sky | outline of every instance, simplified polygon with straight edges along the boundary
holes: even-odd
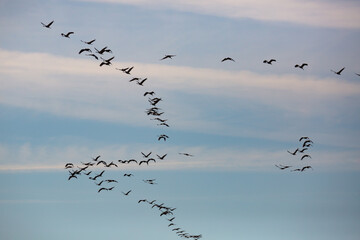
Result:
[[[190,235],[201,235],[203,239],[315,239],[360,239],[360,218],[360,107],[360,2],[352,0],[275,0],[270,2],[262,0],[197,0],[151,0],[31,0],[0,1],[0,239],[157,239],[181,239],[172,228],[179,227]],[[150,153],[157,160],[146,165],[120,164],[118,168],[91,167],[94,175],[106,170],[102,179],[117,179],[114,190],[98,192],[99,188],[84,173],[71,181],[65,163],[73,163],[76,169],[97,156],[107,162],[132,159],[145,160],[141,153]],[[143,96],[146,91],[155,91],[155,97],[163,99],[158,104],[169,127],[162,126],[145,112],[151,107],[147,96]],[[99,66],[101,61],[78,51],[83,48],[100,49],[105,46],[113,52],[102,55],[104,59],[114,57],[110,66]],[[153,200],[173,208],[174,226],[168,226],[170,215],[160,217],[161,212],[147,203],[137,203],[141,199]],[[302,148],[301,136],[308,136],[314,144],[302,154],[292,155],[288,153]],[[135,77],[147,79],[142,86],[128,81]],[[133,66],[131,74],[116,70]],[[313,167],[300,172],[291,171],[305,166]],[[60,35],[71,31],[75,32],[67,39]],[[156,179],[154,185],[146,184],[145,179]],[[168,54],[176,55],[171,59],[159,60]],[[157,139],[164,133],[169,137],[166,141]],[[303,63],[309,64],[302,69],[293,66]],[[276,165],[292,166],[281,171]],[[262,62],[270,59],[277,59],[270,65]],[[55,21],[49,29],[41,25]],[[83,43],[96,38],[92,46]],[[220,61],[229,56],[235,61]],[[132,173],[133,177],[124,177],[124,173]],[[156,155],[167,155],[162,161]],[[333,73],[345,68],[340,75]],[[305,153],[311,156],[300,160]],[[126,197],[122,192],[131,191]]]

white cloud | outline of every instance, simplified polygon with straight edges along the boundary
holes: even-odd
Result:
[[[194,1],[190,0],[174,0],[170,1],[162,0],[79,0],[79,1],[116,3],[133,5],[143,7],[184,11],[233,18],[247,18],[265,21],[275,21],[288,22],[307,25],[325,27],[356,28],[360,28],[360,14],[359,16],[360,7],[359,3],[355,1],[326,1],[294,0],[275,0],[271,1],[263,0],[201,0]]]
[[[195,130],[202,132],[212,132],[216,129],[218,133],[242,136],[248,136],[254,134],[252,129],[240,129],[212,119],[205,118],[199,111],[213,111],[211,107],[207,109],[197,109],[196,103],[188,105],[173,96],[185,93],[195,96],[207,96],[216,102],[220,99],[229,99],[229,103],[239,106],[249,106],[253,103],[259,104],[270,109],[279,110],[295,116],[319,116],[330,119],[339,115],[347,99],[358,99],[360,95],[360,83],[346,81],[333,78],[321,78],[310,76],[262,74],[246,71],[230,71],[156,64],[115,62],[112,67],[98,67],[98,61],[68,58],[40,53],[25,53],[12,51],[0,50],[0,104],[15,106],[48,112],[53,114],[78,118],[115,122],[132,125],[153,126],[153,121],[146,121],[145,110],[149,105],[143,95],[144,91],[153,90],[163,92],[167,100],[161,104],[166,107],[165,111],[171,115],[172,121],[177,123],[171,126],[177,129]],[[148,81],[141,87],[127,81],[133,76],[142,77],[148,77]],[[114,69],[120,66],[135,66],[132,76],[128,76]],[[263,132],[256,130],[258,137],[266,137]],[[272,133],[270,138],[279,138],[279,133]],[[190,113],[184,117],[183,111]],[[325,141],[332,138],[324,137]],[[348,105],[348,111],[353,111]]]
[[[157,158],[155,154],[162,155],[168,153],[164,160],[159,160],[155,163],[151,162],[148,166],[133,164],[119,164],[119,168],[112,168],[107,170],[114,170],[118,171],[129,170],[140,170],[144,171],[161,170],[213,170],[236,171],[272,171],[277,170],[275,164],[291,165],[295,168],[310,165],[318,171],[347,170],[360,170],[360,161],[358,152],[350,151],[343,151],[333,152],[311,149],[311,159],[300,161],[298,156],[292,156],[287,153],[285,149],[277,150],[247,149],[242,149],[227,147],[216,148],[203,146],[184,147],[184,146],[161,147],[158,145],[137,146],[133,145],[111,145],[103,147],[90,147],[78,145],[64,146],[34,146],[29,143],[19,146],[0,145],[0,159],[4,159],[0,165],[0,171],[46,171],[53,170],[66,172],[64,165],[69,162],[73,163],[76,166],[81,166],[81,162],[87,162],[97,155],[101,155],[100,159],[104,160],[108,162],[134,158],[139,161],[143,159],[139,149],[148,152],[152,151],[152,157]],[[192,154],[194,157],[187,157],[178,153],[185,152]]]

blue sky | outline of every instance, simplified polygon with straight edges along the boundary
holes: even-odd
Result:
[[[173,239],[179,238],[166,226],[166,219],[159,217],[157,212],[136,203],[141,198],[157,199],[177,208],[176,215],[180,225],[193,234],[202,234],[204,239],[265,239],[359,239],[359,214],[360,128],[360,77],[354,73],[360,73],[360,22],[358,1],[301,1],[295,0],[255,1],[159,1],[131,0],[0,1],[0,168],[0,235],[2,239],[86,239],[96,239],[107,231],[106,239],[124,238]],[[163,160],[149,166],[125,166],[108,172],[109,176],[123,181],[111,192],[97,193],[97,186],[85,178],[68,182],[64,166],[68,161],[78,165],[98,155],[108,161],[143,157],[140,152],[169,155]],[[149,105],[142,93],[152,90],[164,100],[159,103],[171,128],[158,127],[145,113]],[[98,67],[100,62],[77,52],[91,39],[96,39],[93,47],[100,48],[107,46],[113,51],[105,57],[115,56],[111,66]],[[309,136],[315,143],[308,153],[313,157],[302,161],[286,152],[298,148],[300,136]],[[274,164],[298,166],[311,165],[314,169],[300,173],[278,170]],[[142,87],[128,81],[134,76],[148,79]],[[135,66],[130,77],[114,69]],[[156,177],[158,184],[151,187],[140,180]],[[165,143],[156,140],[163,132],[171,137]],[[136,176],[130,180],[122,177],[123,172],[131,172]],[[158,61],[166,54],[176,54],[172,60]],[[70,39],[62,38],[60,33],[75,31]],[[51,29],[44,29],[40,23],[53,21]],[[304,62],[310,65],[303,70],[293,67]],[[273,58],[277,60],[273,65],[264,64],[263,60]],[[220,62],[225,57],[232,57],[236,62]],[[120,192],[134,190],[127,199]],[[194,157],[181,156],[179,152],[190,152]],[[344,71],[339,76],[332,73],[344,67]],[[95,229],[96,217],[102,220]]]

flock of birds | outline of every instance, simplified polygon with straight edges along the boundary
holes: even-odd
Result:
[[[89,180],[93,181],[98,188],[97,192],[100,193],[112,191],[116,188],[116,185],[121,179],[112,179],[106,178],[106,170],[112,168],[117,168],[124,164],[134,164],[139,166],[144,165],[154,164],[158,161],[163,161],[168,155],[167,153],[163,154],[153,154],[152,151],[147,153],[141,152],[141,160],[133,158],[129,159],[119,159],[115,161],[109,161],[101,160],[100,155],[87,162],[81,162],[81,166],[76,166],[70,162],[65,164],[65,169],[67,169],[69,174],[68,180],[77,179],[81,176],[86,176]],[[137,203],[148,203],[153,208],[160,210],[160,217],[167,216],[168,226],[171,230],[173,232],[182,238],[192,239],[197,240],[203,236],[200,234],[190,234],[185,229],[178,227],[174,220],[175,219],[174,212],[176,208],[172,208],[165,205],[165,203],[158,203],[157,200],[148,201],[147,199],[140,199]],[[153,97],[157,94],[153,91],[145,91],[143,95],[144,97],[148,97],[149,108],[145,110],[146,115],[150,117],[150,120],[155,121],[157,126],[166,127],[166,128],[170,127],[167,121],[169,120],[163,117],[164,111],[157,105],[164,100],[160,97]],[[101,60],[99,66],[110,66],[115,56],[105,57],[106,54],[113,54],[112,50],[106,46],[99,49],[95,47],[91,50],[90,46],[97,40],[93,39],[89,41],[80,40],[85,44],[83,48],[79,50],[78,54],[84,54],[97,60]],[[140,86],[144,86],[144,83],[149,79],[145,78],[134,77],[129,80],[130,83],[134,82]],[[135,66],[130,66],[123,68],[114,68],[117,70],[122,72],[127,75],[130,75]],[[157,141],[167,141],[170,137],[166,134],[162,133],[157,136]],[[142,181],[147,184],[152,185],[157,184],[156,179],[143,179]],[[71,31],[66,33],[61,33],[61,37],[68,38],[75,33]],[[132,189],[120,192],[125,196],[130,196],[133,190]],[[55,21],[52,21],[47,24],[41,23],[43,27],[50,28]],[[172,59],[176,55],[165,55],[161,60]],[[189,153],[181,152],[178,154],[187,157],[194,157]],[[123,176],[129,178],[135,175],[131,173],[124,173]]]
[[[292,151],[287,150],[287,152],[293,156],[295,156],[299,153],[302,154],[300,158],[300,162],[301,161],[305,159],[311,158],[312,157],[308,154],[304,152],[306,152],[312,147],[314,143],[313,142],[309,137],[304,136],[299,138],[300,145],[301,146]],[[290,171],[294,172],[292,171],[302,172],[308,169],[313,169],[312,166],[308,165],[304,165],[306,166],[302,166],[299,168],[295,168]],[[289,165],[285,165],[279,164],[278,165],[274,165],[281,170],[290,169],[294,166]]]
[[[76,179],[80,176],[86,176],[98,186],[97,193],[112,191],[115,189],[119,179],[107,179],[105,176],[106,169],[113,168],[117,168],[124,164],[147,165],[163,161],[169,154],[152,154],[152,152],[145,153],[141,152],[141,160],[133,158],[129,159],[120,159],[115,161],[108,162],[101,160],[99,155],[90,162],[81,162],[81,166],[76,166],[72,163],[66,163],[65,166],[69,173],[68,180]],[[159,215],[167,217],[168,227],[180,237],[185,238],[191,238],[196,240],[202,237],[201,233],[197,235],[190,234],[180,227],[176,227],[174,212],[176,208],[168,207],[163,203],[159,203],[155,200],[150,201],[146,199],[139,199],[138,203],[148,204],[151,208],[155,208],[160,211]],[[100,67],[112,65],[112,61],[116,56],[105,56],[113,53],[111,49],[106,46],[101,48],[91,47],[97,39],[93,39],[88,41],[80,40],[84,43],[84,47],[79,50],[78,54],[85,55],[101,62],[99,64]],[[145,91],[143,96],[148,98],[148,102],[151,106],[145,110],[146,115],[150,117],[150,120],[155,121],[157,126],[169,128],[170,126],[167,119],[163,117],[164,111],[157,105],[164,100],[160,97],[153,97],[157,94],[153,91]],[[294,157],[301,153],[300,162],[311,157],[307,152],[312,145],[313,147],[313,141],[307,137],[301,137],[299,140],[301,146],[293,151],[286,151]],[[298,168],[288,165],[276,164],[275,166],[281,170],[290,169],[293,171],[301,172],[313,168],[309,165],[305,165]],[[148,78],[133,77],[128,81],[143,87]],[[127,75],[131,75],[134,65],[115,69]],[[157,138],[158,141],[167,141],[170,137],[162,132]],[[142,179],[144,183],[151,185],[157,184],[155,179]],[[60,33],[63,38],[69,38],[75,33],[71,31],[64,33]],[[306,62],[293,66],[303,70],[309,65]],[[265,59],[262,63],[271,65],[276,62],[276,59]],[[172,59],[177,55],[166,55],[158,60]],[[41,22],[43,27],[50,29],[54,22],[55,21],[45,24]],[[181,152],[177,153],[186,157],[193,157],[193,154]],[[229,57],[225,57],[220,62],[230,61],[235,62],[233,58]],[[330,70],[339,76],[344,71],[344,67],[338,71]],[[132,191],[131,189],[121,193],[125,196],[131,195]],[[135,176],[131,173],[126,173],[122,176],[129,178]]]

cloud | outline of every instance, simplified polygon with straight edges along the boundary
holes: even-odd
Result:
[[[317,171],[348,170],[360,170],[360,165],[359,152],[349,151],[340,151],[334,152],[321,150],[311,149],[312,160],[308,161],[300,161],[298,157],[289,155],[285,149],[268,150],[251,148],[243,149],[231,147],[220,147],[194,146],[190,147],[182,146],[159,147],[159,145],[135,146],[137,145],[111,145],[100,147],[90,147],[81,145],[57,146],[44,145],[40,146],[35,146],[28,143],[19,146],[11,145],[0,145],[0,158],[6,160],[1,162],[0,167],[0,171],[66,171],[63,166],[70,161],[76,166],[81,166],[82,162],[87,162],[97,155],[101,155],[100,159],[104,159],[107,162],[113,161],[119,164],[119,168],[112,168],[107,170],[119,171],[130,170],[134,171],[139,170],[143,171],[164,170],[206,170],[241,171],[273,171],[278,169],[273,165],[278,164],[291,165],[295,168],[310,165]],[[120,159],[124,160],[134,158],[139,161],[143,159],[141,154],[139,148],[146,152],[152,151],[152,156],[157,159],[156,154],[168,154],[164,160],[159,160],[155,163],[151,162],[148,166],[133,164],[120,164],[116,161]],[[187,152],[193,155],[193,157],[188,157],[178,154],[180,152]]]
[[[166,112],[176,124],[171,126],[178,130],[183,129],[201,132],[242,136],[254,136],[263,138],[270,134],[270,138],[279,138],[278,130],[273,128],[274,132],[265,134],[261,131],[228,124],[218,119],[206,117],[213,112],[223,111],[217,102],[225,101],[230,109],[234,110],[236,114],[250,113],[265,117],[265,113],[260,112],[265,109],[291,115],[293,119],[308,117],[320,117],[332,120],[342,115],[343,111],[352,112],[356,114],[357,110],[348,105],[346,109],[342,106],[359,98],[360,94],[360,83],[341,80],[334,78],[321,78],[313,76],[264,74],[246,71],[231,71],[168,65],[127,62],[113,62],[113,67],[99,67],[97,61],[86,59],[76,59],[41,53],[25,53],[0,49],[0,103],[7,105],[42,111],[61,116],[112,122],[138,126],[154,126],[153,121],[143,121],[147,118],[144,112],[149,105],[143,95],[145,91],[154,90],[167,100],[161,103]],[[117,66],[135,66],[131,77],[116,70]],[[149,78],[142,87],[128,81],[132,76]],[[206,106],[197,105],[198,97],[204,97],[210,100],[211,106],[206,101]],[[332,138],[324,137],[325,141]],[[254,106],[258,108],[252,110]]]
[[[200,0],[196,1],[186,0],[175,0],[171,1],[159,0],[147,1],[149,0],[80,0],[78,1],[126,4],[150,8],[191,12],[230,18],[248,18],[263,21],[274,21],[287,22],[312,26],[344,28],[360,28],[360,16],[358,13],[360,9],[359,3],[355,1],[323,1],[319,0],[315,1],[305,0],[276,0],[272,1],[262,0]]]

